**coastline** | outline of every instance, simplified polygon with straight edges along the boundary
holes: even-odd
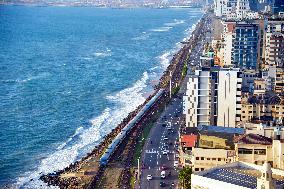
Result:
[[[121,130],[139,111],[145,103],[147,103],[156,92],[161,88],[169,88],[169,79],[170,71],[174,70],[182,70],[181,66],[183,66],[182,62],[178,60],[192,45],[193,41],[193,37],[197,32],[200,27],[202,21],[207,14],[205,12],[202,17],[196,24],[196,26],[189,36],[186,36],[186,43],[183,43],[182,47],[175,53],[167,68],[163,73],[159,80],[159,84],[155,86],[153,94],[148,97],[144,102],[144,103],[139,106],[133,111],[125,118],[123,120],[116,128],[112,130],[112,132],[107,135],[103,138],[101,143],[94,148],[91,152],[86,154],[82,159],[75,162],[70,165],[64,169],[56,172],[41,176],[40,179],[49,185],[59,186],[61,188],[67,188],[71,185],[72,186],[78,186],[82,180],[78,180],[76,176],[68,177],[62,177],[62,175],[67,175],[73,172],[80,172],[80,169],[92,161],[94,167],[97,166],[96,172],[97,173],[90,176],[91,177],[97,178],[101,171],[100,170],[98,163],[98,159],[103,153],[106,147],[110,144],[112,140]],[[181,75],[180,71],[178,73],[174,73],[174,76],[176,76],[175,80],[178,84],[182,80],[181,77],[177,77],[177,75]],[[82,174],[89,174],[87,171]],[[91,181],[90,177],[88,180],[93,182],[93,178]],[[97,163],[94,163],[96,161]]]

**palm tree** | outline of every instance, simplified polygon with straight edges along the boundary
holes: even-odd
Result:
[[[188,167],[183,168],[181,171],[180,171],[178,176],[182,184],[183,188],[188,189],[192,188],[191,187],[191,179],[192,169]]]

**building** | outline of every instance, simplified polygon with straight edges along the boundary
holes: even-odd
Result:
[[[235,123],[241,120],[241,78],[240,74],[239,69],[227,69],[218,67],[214,68],[203,68],[200,70],[196,70],[194,75],[192,75],[188,78],[186,94],[184,97],[184,113],[186,116],[186,127],[196,127],[199,125],[217,125],[229,127],[235,127]]]
[[[249,122],[253,121],[266,122],[274,124],[283,124],[284,110],[284,97],[278,94],[274,94],[270,92],[271,93],[267,93],[259,95],[254,94],[253,96],[249,96],[247,97],[243,96],[242,100],[241,111],[241,122]]]
[[[218,189],[222,188],[235,189],[279,189],[284,187],[284,171],[277,169],[271,168],[270,164],[266,162],[262,166],[243,162],[233,162],[235,163],[230,163],[214,167],[208,170],[198,172],[194,172],[191,176],[191,189]]]
[[[272,139],[266,137],[261,135],[251,134],[247,134],[236,137],[235,142],[235,149],[237,160],[240,161],[261,165],[265,162],[269,162],[273,165],[273,161],[272,156],[273,158],[272,149]]]
[[[262,165],[265,162],[269,162],[272,167],[284,170],[284,140],[280,139],[281,137],[281,133],[279,132],[275,132],[277,133],[273,136],[277,139],[272,140],[272,139],[261,135],[249,133],[250,134],[241,135],[236,137],[235,140],[235,146],[236,160],[251,163],[258,165]]]
[[[236,23],[235,30],[235,36],[233,44],[233,62],[236,66],[241,68],[256,69],[258,68],[259,48],[259,24],[254,22],[250,23],[246,22],[238,22],[240,23]]]
[[[237,0],[236,11],[237,20],[238,19],[244,19],[246,17],[248,12],[250,11],[249,0]]]
[[[274,65],[279,66],[280,63],[284,61],[284,50],[283,52],[284,44],[283,36],[284,32],[284,20],[282,19],[268,19],[268,20],[265,27],[266,32],[265,33],[265,42],[263,45],[265,50],[264,53],[263,52],[266,64],[270,65],[270,66]]]
[[[183,167],[187,166],[192,168],[194,172],[195,171],[200,171],[212,168],[212,167],[235,161],[235,153],[233,140],[234,136],[244,134],[244,129],[240,128],[236,128],[213,126],[197,126],[199,127],[186,128],[186,132],[181,132],[181,135],[179,141],[180,142],[179,157],[180,162]]]

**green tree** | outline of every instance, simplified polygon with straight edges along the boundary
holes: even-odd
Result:
[[[180,171],[178,176],[180,181],[182,184],[183,188],[188,189],[192,188],[191,187],[191,179],[192,169],[188,167],[183,168],[181,171]]]

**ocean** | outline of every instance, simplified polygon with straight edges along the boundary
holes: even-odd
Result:
[[[38,188],[43,183],[37,179],[43,173],[48,173],[62,169],[85,155],[95,147],[117,124],[140,104],[153,92],[153,86],[158,83],[159,78],[168,65],[173,55],[181,46],[181,41],[186,40],[203,14],[201,10],[195,8],[187,9],[119,9],[84,7],[45,7],[23,6],[0,6],[0,127],[0,171],[0,187],[6,185],[24,188]]]

